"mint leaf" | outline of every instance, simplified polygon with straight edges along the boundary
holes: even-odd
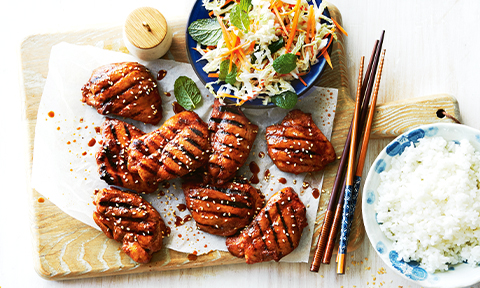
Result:
[[[248,14],[249,11],[252,6],[251,1],[252,0],[241,0],[239,4],[236,5],[231,9],[230,14],[230,19],[231,23],[239,29],[245,32],[248,32],[250,24],[250,20]]]
[[[202,45],[211,46],[216,46],[218,42],[222,36],[222,31],[220,25],[216,19],[212,18],[213,19],[207,18],[209,19],[200,19],[195,21],[190,24],[188,28],[188,32],[193,39]]]
[[[178,103],[187,110],[191,110],[197,107],[195,105],[200,104],[202,97],[200,91],[193,80],[185,76],[180,76],[175,80],[174,87],[174,93]]]
[[[280,37],[280,39],[274,42],[273,42],[269,45],[268,46],[268,50],[269,48],[270,52],[272,55],[286,45],[285,44],[283,37]]]
[[[272,103],[273,103],[277,106],[284,109],[291,109],[296,105],[298,98],[297,94],[295,92],[289,91],[285,91],[281,93],[272,97],[271,98]]]
[[[230,72],[231,73],[228,73],[229,67],[229,60],[225,60],[221,62],[220,67],[219,76],[219,80],[224,81],[229,84],[234,85],[236,81],[237,69],[236,65],[232,62],[232,68]]]
[[[287,53],[287,54],[282,55],[274,60],[273,65],[273,67],[277,73],[282,74],[287,74],[294,70],[296,67],[296,62],[297,58],[296,55],[295,55],[291,53]]]

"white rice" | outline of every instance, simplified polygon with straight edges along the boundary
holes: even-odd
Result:
[[[421,262],[420,266],[432,273],[438,270],[448,270],[448,265],[467,261],[472,265],[477,265],[480,260],[480,155],[467,140],[462,140],[459,145],[439,137],[421,139],[420,143],[406,148],[402,155],[393,157],[390,170],[380,173],[381,182],[378,188],[378,201],[375,208],[378,213],[377,220],[382,230],[388,238],[394,241],[393,248],[403,260],[407,262],[413,260]]]

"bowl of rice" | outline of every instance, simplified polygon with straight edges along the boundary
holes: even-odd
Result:
[[[461,124],[433,124],[418,127],[399,136],[383,149],[372,165],[365,182],[362,199],[362,210],[366,231],[370,241],[378,254],[387,265],[402,276],[424,287],[465,287],[480,282],[480,131]]]

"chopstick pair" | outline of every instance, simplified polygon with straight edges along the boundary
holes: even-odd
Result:
[[[350,150],[349,167],[347,177],[347,183],[345,189],[345,194],[342,218],[342,222],[339,247],[337,258],[337,274],[345,274],[345,260],[347,244],[355,209],[360,187],[361,179],[362,174],[367,151],[377,98],[378,92],[383,66],[385,54],[385,49],[382,53],[375,82],[375,86],[371,102],[366,126],[356,170],[355,176],[353,176],[353,169],[355,157],[355,151],[352,147]],[[351,147],[355,145],[356,137],[353,135]]]
[[[329,264],[332,255],[339,224],[341,217],[343,206],[344,193],[345,185],[344,172],[350,148],[352,132],[352,125],[350,127],[342,154],[327,210],[324,219],[320,236],[318,241],[310,271],[314,272],[318,272],[321,262]],[[385,31],[383,31],[381,37],[375,43],[363,83],[360,90],[360,99],[363,99],[361,114],[358,127],[362,128],[366,116],[376,70],[377,70],[379,56],[383,41]],[[343,188],[340,196],[336,205],[337,198],[340,187]],[[357,97],[358,95],[358,86],[357,88]],[[353,146],[358,147],[358,144]]]

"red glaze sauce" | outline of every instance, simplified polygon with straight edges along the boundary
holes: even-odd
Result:
[[[319,189],[315,188],[314,187],[312,194],[312,196],[316,199],[318,199],[320,195],[320,193]]]
[[[178,204],[177,207],[177,209],[181,212],[185,211],[187,207],[186,206],[185,204]]]
[[[176,114],[186,111],[186,109],[180,105],[177,101],[174,101],[172,104],[174,113]]]
[[[157,75],[157,80],[159,81],[163,79],[167,74],[167,71],[165,70],[160,70]]]
[[[252,184],[258,184],[259,182],[258,174],[260,171],[260,169],[258,165],[253,161],[249,164],[250,171],[253,173],[251,174],[253,174],[249,180]]]
[[[92,147],[96,144],[96,140],[97,139],[93,138],[88,142],[88,146],[91,147]]]
[[[52,118],[56,115],[55,114],[53,111],[49,111],[51,112],[48,112],[48,116],[51,118]]]
[[[283,178],[279,178],[278,181],[282,184],[286,184],[287,182],[287,180],[286,179],[282,177]]]

